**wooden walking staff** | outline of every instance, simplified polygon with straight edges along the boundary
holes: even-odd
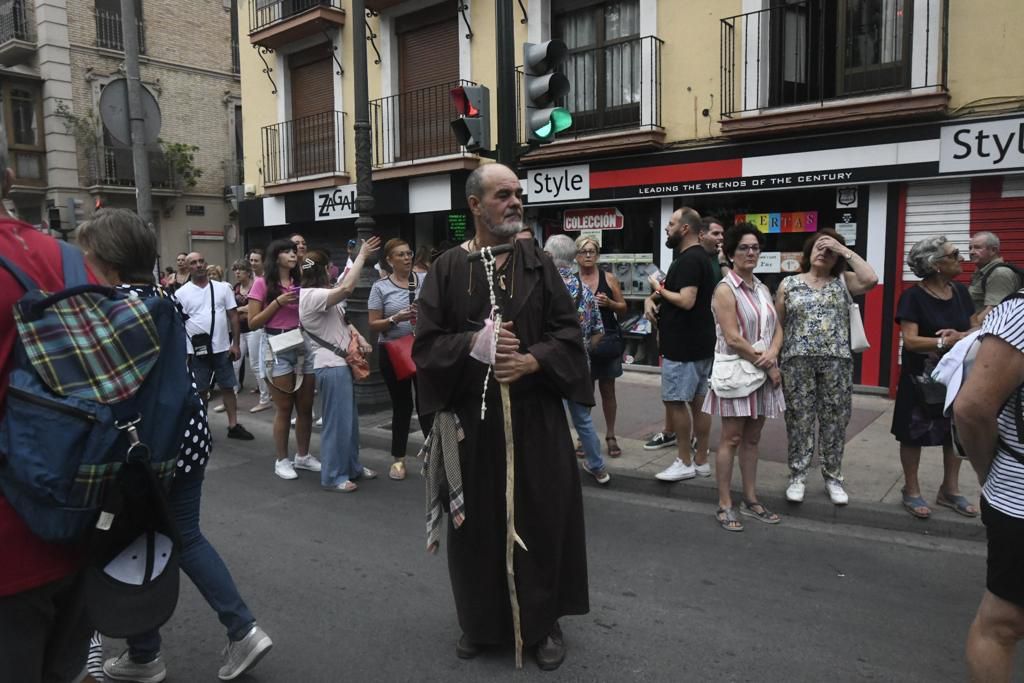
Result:
[[[527,547],[516,531],[514,519],[514,499],[515,481],[514,448],[511,414],[510,390],[507,384],[499,384],[502,405],[505,440],[506,470],[506,575],[514,628],[516,668],[521,670],[523,643],[522,639],[519,606],[515,582],[514,563],[514,547],[517,543],[526,552]],[[493,345],[497,346],[498,337],[503,320],[501,310],[497,303],[494,290],[495,270],[495,255],[513,250],[510,244],[493,247],[485,247],[468,257],[472,260],[478,258],[482,260],[487,278],[493,321]],[[491,365],[485,377],[481,413],[481,420],[486,415],[486,393],[489,376],[494,369]]]

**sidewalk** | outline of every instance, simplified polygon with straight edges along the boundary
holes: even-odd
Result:
[[[831,522],[984,541],[985,533],[979,518],[966,518],[933,503],[942,475],[941,448],[923,449],[919,474],[923,495],[933,510],[929,520],[919,520],[906,513],[901,504],[902,472],[896,442],[890,433],[893,402],[883,397],[854,394],[852,418],[848,427],[843,472],[851,503],[840,508],[831,504],[817,470],[810,473],[804,503],[795,505],[785,500],[784,491],[788,484],[787,445],[784,419],[768,420],[762,435],[758,473],[758,497],[782,517],[791,516]],[[616,436],[624,455],[615,459],[605,456],[606,465],[612,476],[608,489],[708,502],[709,523],[718,504],[714,476],[667,484],[653,477],[676,458],[676,448],[647,451],[642,448],[649,435],[663,429],[664,411],[660,398],[660,375],[627,371],[616,383],[618,408]],[[390,447],[390,411],[360,416],[361,445],[387,451]],[[978,506],[980,488],[969,464],[964,462],[960,475],[960,492]],[[273,421],[272,409],[255,415],[248,413],[256,398],[247,392],[239,395],[239,421]],[[592,416],[604,447],[605,426],[599,399]],[[415,455],[424,440],[421,433],[413,430],[407,454]],[[711,438],[712,451],[718,442],[719,420],[714,420]],[[738,464],[734,466],[733,490],[738,492],[740,484]],[[581,472],[584,486],[597,486],[594,480]]]

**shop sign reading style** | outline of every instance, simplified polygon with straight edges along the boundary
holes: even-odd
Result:
[[[590,170],[588,165],[571,166],[529,170],[527,178],[527,194],[531,203],[563,202],[561,201],[588,199],[590,195]]]
[[[1024,165],[1024,118],[1006,120],[966,122],[961,125],[952,125],[943,127],[941,135],[939,169],[940,173],[1020,168]]]
[[[314,217],[316,221],[336,220],[354,218],[358,216],[355,205],[357,190],[357,185],[353,184],[321,190],[314,192]]]
[[[621,230],[624,225],[624,216],[616,207],[603,208],[584,209],[574,210],[566,210],[563,215],[563,231],[608,230]]]

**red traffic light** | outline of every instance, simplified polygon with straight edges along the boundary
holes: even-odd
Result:
[[[450,92],[452,100],[457,112],[461,116],[472,117],[476,117],[480,115],[479,111],[470,101],[463,86],[452,88]]]

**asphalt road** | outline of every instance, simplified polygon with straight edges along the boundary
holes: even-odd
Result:
[[[715,525],[712,506],[586,487],[591,614],[562,620],[570,654],[560,671],[545,674],[528,656],[523,671],[515,671],[511,647],[468,662],[456,659],[453,646],[459,635],[444,557],[425,554],[423,483],[417,463],[404,483],[385,478],[388,459],[382,451],[364,451],[364,464],[381,469],[381,479],[363,483],[354,495],[322,492],[317,475],[302,473],[297,481],[285,482],[273,476],[271,459],[260,442],[219,442],[204,489],[203,530],[223,556],[259,622],[275,641],[274,648],[245,681],[467,681],[471,680],[704,681],[964,681],[963,643],[984,583],[984,545],[788,519],[774,528],[748,519],[745,533],[728,534]],[[163,631],[169,681],[214,681],[225,636],[217,618],[185,577],[178,611]],[[115,654],[121,643],[110,642],[107,648]]]

